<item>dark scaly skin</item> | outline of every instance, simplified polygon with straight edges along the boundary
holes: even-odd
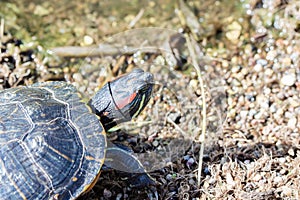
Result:
[[[98,176],[105,158],[106,140],[104,129],[108,130],[114,124],[129,120],[141,111],[149,100],[152,89],[153,81],[152,75],[137,69],[132,72],[107,84],[89,102],[90,108],[82,102],[74,87],[64,82],[52,82],[40,83],[27,87],[21,87],[0,91],[0,199],[8,200],[13,199],[62,199],[66,200],[75,199],[90,188]],[[102,125],[98,117],[91,112],[91,107],[101,118]],[[124,156],[131,156],[128,154],[124,153]]]

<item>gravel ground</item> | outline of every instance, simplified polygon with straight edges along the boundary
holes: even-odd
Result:
[[[207,122],[208,126],[206,136],[200,187],[197,187],[200,144],[204,136],[200,136],[202,121],[202,99],[197,74],[191,63],[191,56],[186,49],[179,53],[181,64],[169,66],[165,53],[137,53],[115,56],[107,56],[81,59],[79,58],[57,59],[51,55],[39,44],[34,50],[28,41],[21,42],[20,35],[17,40],[13,30],[1,37],[0,72],[0,85],[1,89],[48,80],[66,80],[75,85],[88,99],[96,89],[112,78],[137,66],[152,72],[157,83],[152,99],[143,113],[132,123],[126,124],[110,135],[110,140],[131,147],[135,153],[154,153],[155,157],[151,162],[139,157],[151,175],[156,181],[157,185],[146,188],[131,188],[129,176],[115,171],[106,171],[102,173],[99,181],[91,192],[81,199],[299,199],[300,177],[300,147],[300,37],[299,33],[300,5],[299,1],[268,1],[251,0],[239,2],[238,6],[227,2],[203,1],[192,1],[177,7],[177,14],[169,18],[163,15],[163,19],[169,19],[171,23],[159,22],[155,15],[137,22],[137,27],[148,25],[147,20],[164,28],[172,28],[191,33],[198,44],[197,56],[206,88]],[[75,34],[76,39],[67,40],[66,44],[83,45],[77,40],[87,35],[81,30]],[[102,33],[112,34],[117,32],[101,27]],[[113,24],[101,17],[96,21],[108,25]],[[189,18],[194,24],[182,24],[182,18]],[[117,22],[121,24],[129,24],[126,18]],[[89,32],[96,34],[97,27]],[[91,34],[96,43],[100,40]],[[90,42],[86,37],[80,41]],[[67,39],[61,39],[60,44]]]

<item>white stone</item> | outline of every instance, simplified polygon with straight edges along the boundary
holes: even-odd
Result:
[[[284,75],[281,79],[281,83],[286,86],[291,86],[295,84],[296,80],[296,79],[295,75],[291,74],[286,74],[288,75]]]

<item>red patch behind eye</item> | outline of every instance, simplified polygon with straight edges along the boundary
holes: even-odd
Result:
[[[137,94],[135,91],[134,93],[132,93],[129,97],[122,99],[120,99],[120,100],[116,102],[118,108],[121,109],[133,101]]]

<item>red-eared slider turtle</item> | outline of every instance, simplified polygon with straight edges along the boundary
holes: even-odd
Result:
[[[107,144],[105,131],[121,122],[128,121],[134,116],[140,113],[150,99],[153,83],[153,75],[140,69],[135,70],[108,83],[86,104],[81,99],[80,95],[73,86],[65,82],[53,82],[37,83],[27,87],[20,87],[8,89],[0,92],[0,195],[0,199],[10,200],[23,199],[74,199],[90,189],[95,183],[100,174],[100,170],[104,162]]]

